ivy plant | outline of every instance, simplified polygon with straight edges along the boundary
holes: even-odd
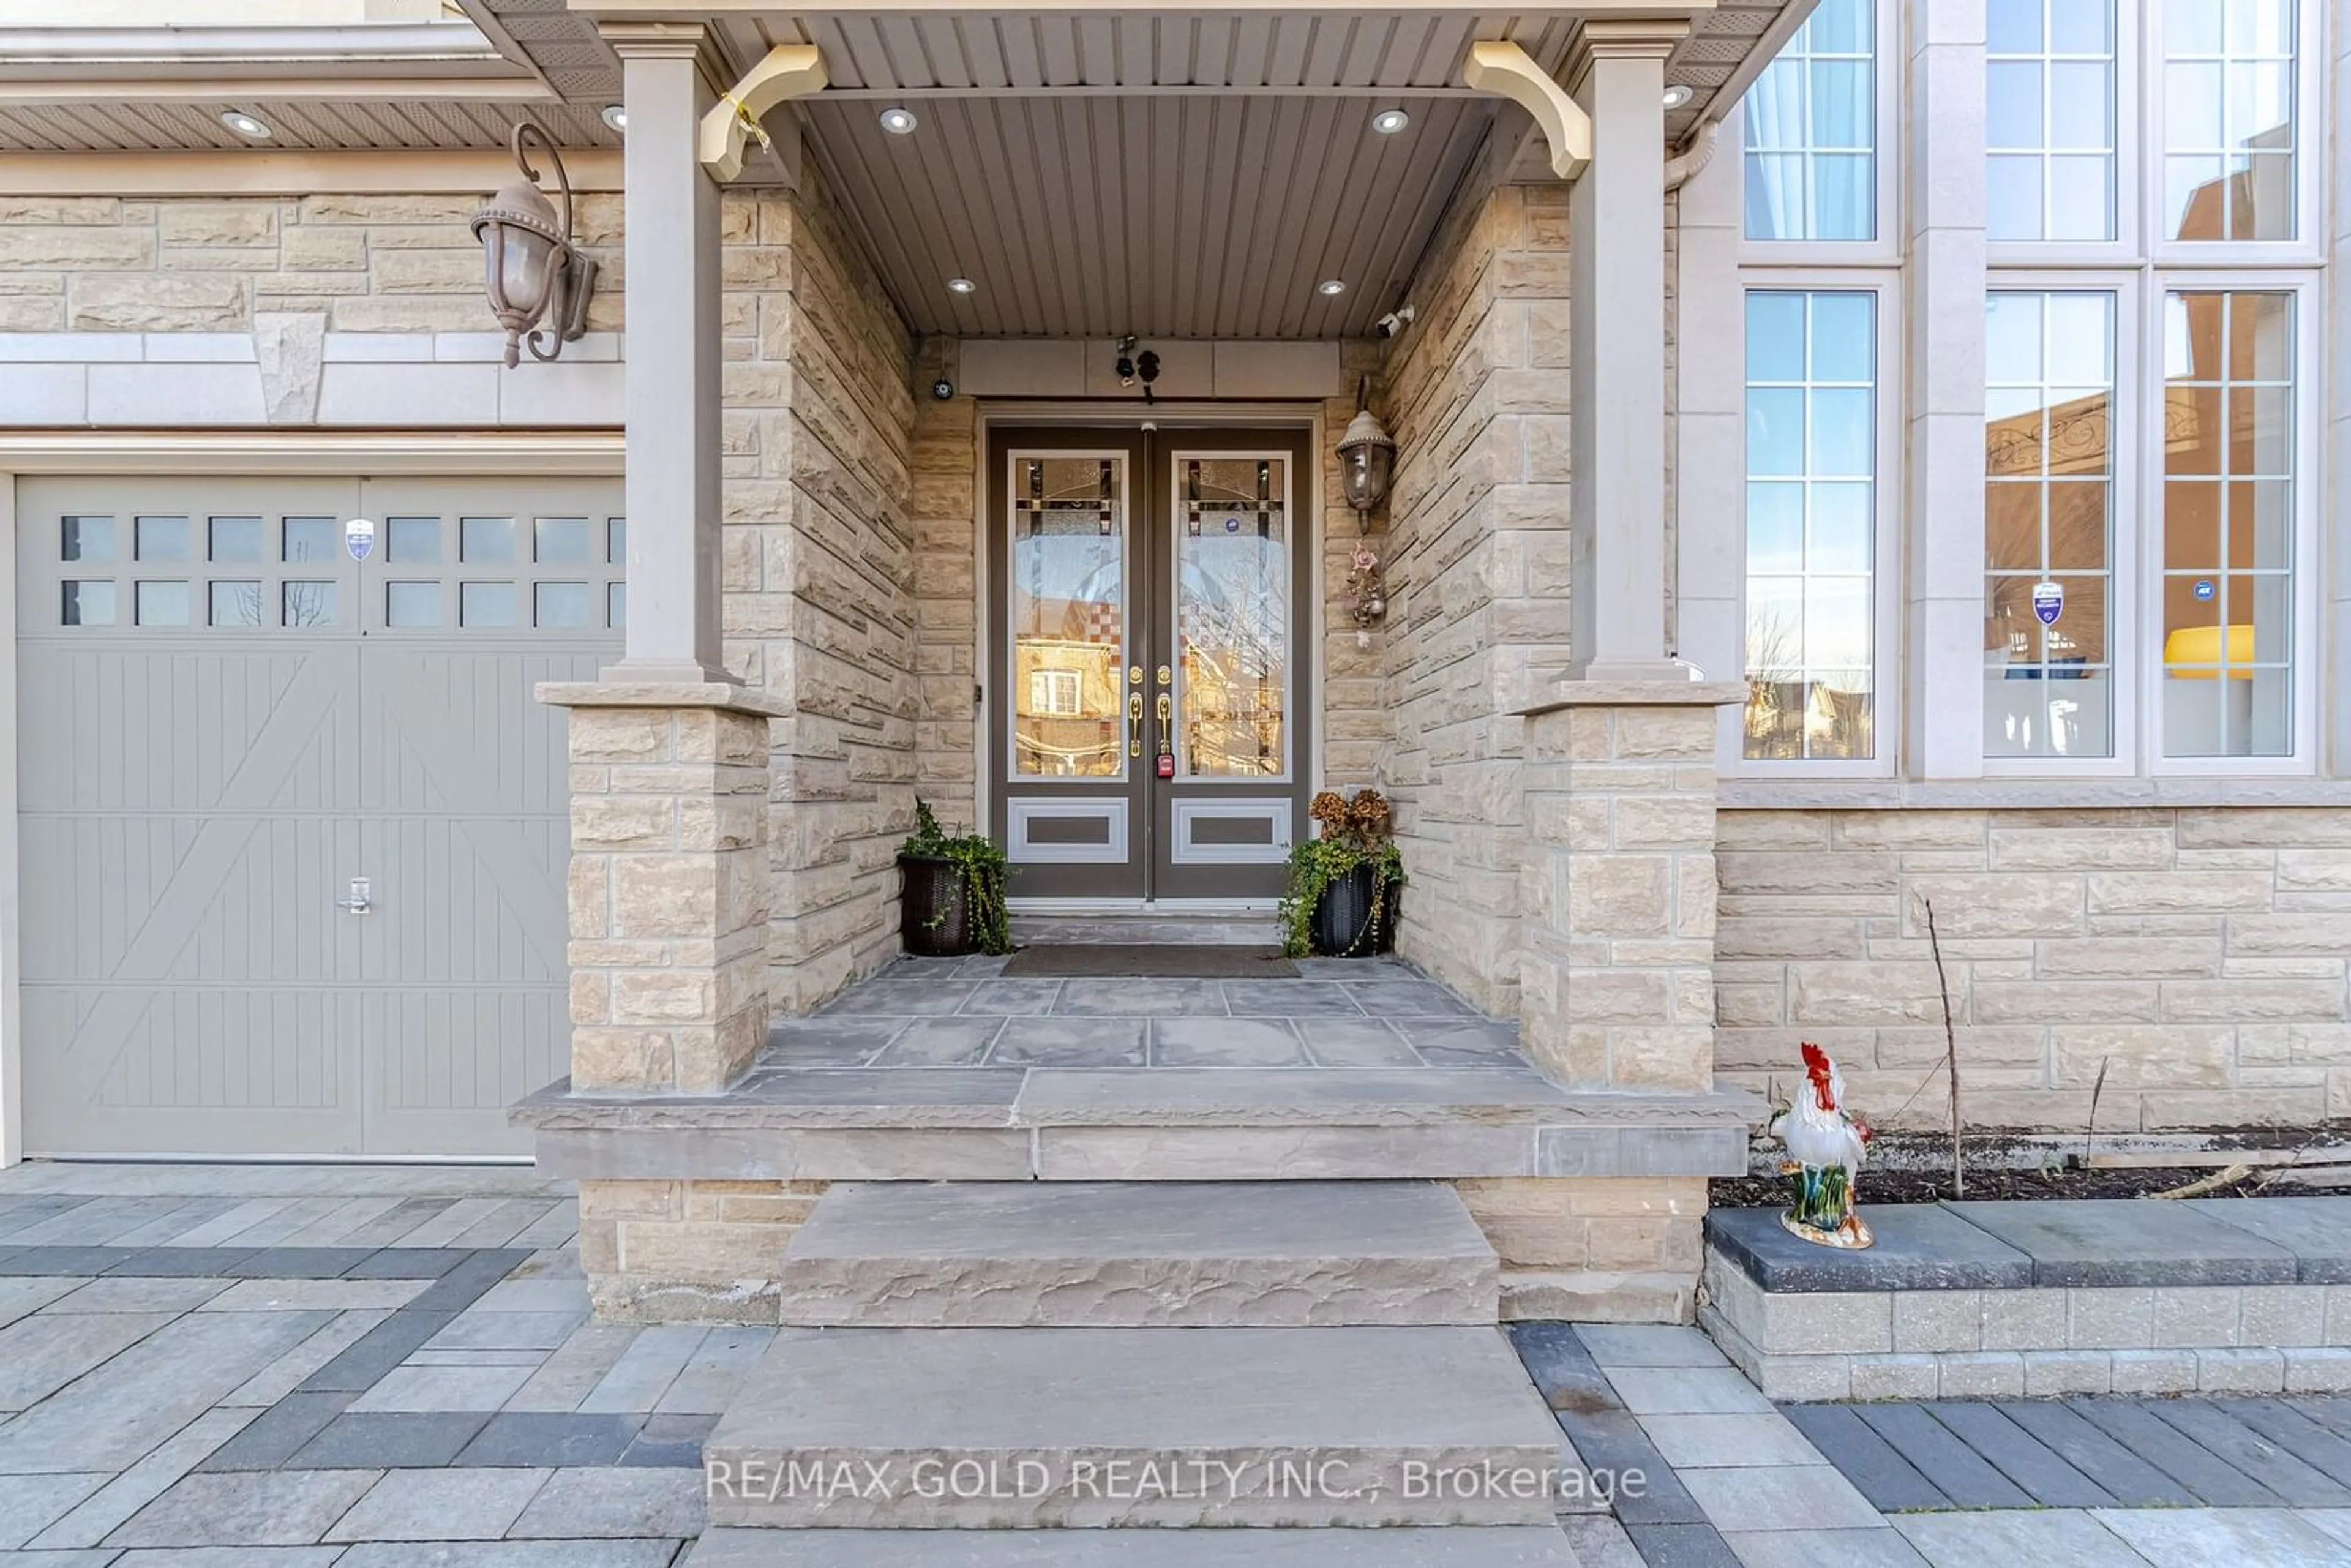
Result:
[[[1357,953],[1374,941],[1388,915],[1394,888],[1406,882],[1401,854],[1392,837],[1392,813],[1388,802],[1375,790],[1364,789],[1351,800],[1333,791],[1320,792],[1309,810],[1322,830],[1319,835],[1296,842],[1290,852],[1288,884],[1279,913],[1286,956],[1303,956],[1311,950],[1311,926],[1315,912],[1331,886],[1365,866],[1374,872],[1374,894],[1369,919],[1345,949],[1346,956]]]
[[[1007,890],[1010,869],[1007,853],[986,834],[947,835],[928,802],[917,799],[917,830],[903,842],[901,853],[910,858],[951,862],[960,869],[972,935],[982,953],[1003,956],[1015,950],[1009,934]],[[926,924],[934,930],[946,922],[950,910],[943,909]]]

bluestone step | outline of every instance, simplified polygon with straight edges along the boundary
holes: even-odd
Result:
[[[782,1329],[704,1447],[713,1525],[845,1529],[1031,1529],[1216,1525],[1284,1527],[1547,1524],[1553,1519],[1562,1434],[1498,1328],[1373,1326],[1330,1329]]]
[[[1451,1187],[1434,1183],[1269,1183],[1214,1184],[1019,1183],[855,1184],[831,1187],[788,1246],[781,1272],[785,1322],[802,1325],[1006,1327],[1037,1326],[1154,1327],[1493,1324],[1499,1316],[1498,1258]]]
[[[824,1568],[1577,1568],[1577,1561],[1556,1525],[1494,1528],[1405,1529],[1374,1531],[1331,1530],[1238,1530],[1211,1532],[1116,1531],[831,1531],[820,1532],[715,1529],[704,1534],[684,1568],[777,1568],[783,1564],[822,1564]]]

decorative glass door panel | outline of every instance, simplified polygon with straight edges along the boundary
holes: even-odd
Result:
[[[997,431],[989,449],[991,633],[982,680],[992,828],[1017,867],[1014,898],[1268,899],[1280,894],[1289,844],[1304,827],[1306,673],[1293,633],[1310,620],[1296,492],[1309,457],[1303,431],[1055,429]]]

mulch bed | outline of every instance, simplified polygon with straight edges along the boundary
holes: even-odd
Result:
[[[2193,1167],[2092,1169],[2050,1168],[1989,1168],[1967,1172],[1964,1197],[1970,1200],[2141,1198],[2215,1176],[2218,1170],[2210,1165]],[[1861,1171],[1856,1197],[1861,1206],[1931,1203],[1954,1197],[1949,1172],[1865,1170]],[[1708,1184],[1710,1207],[1786,1207],[1792,1196],[1785,1177],[1717,1178]],[[2324,1189],[2262,1180],[2272,1169],[2258,1168],[2232,1184],[2199,1196],[2329,1197]]]

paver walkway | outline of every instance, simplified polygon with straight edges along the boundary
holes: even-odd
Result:
[[[772,1330],[589,1323],[568,1187],[522,1169],[33,1165],[0,1173],[0,1568],[671,1568],[704,1526],[700,1444]],[[1584,1568],[2009,1568],[2042,1560],[2123,1568],[2337,1568],[2350,1559],[2351,1402],[2324,1399],[1772,1407],[1695,1329],[1518,1324],[1511,1337],[1573,1445],[1563,1524]]]
[[[1773,1407],[1699,1332],[1682,1328],[1541,1323],[1512,1328],[1521,1358],[1557,1413],[1581,1469],[1584,1510],[1564,1522],[1584,1568],[2017,1568],[2022,1563],[2076,1563],[2100,1568],[2338,1568],[2350,1563],[2351,1400],[2095,1400]]]

